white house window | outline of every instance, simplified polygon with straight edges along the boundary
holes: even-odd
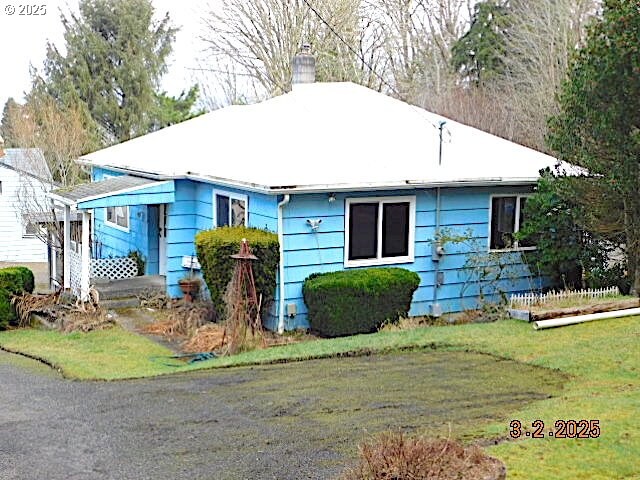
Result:
[[[223,192],[216,192],[214,195],[214,224],[216,227],[231,226],[242,226],[246,225],[247,215],[247,207],[248,201],[247,196]]]
[[[415,197],[405,197],[355,198],[346,200],[345,231],[345,266],[353,266],[377,265],[412,262],[414,258],[415,214]]]
[[[117,206],[115,207],[105,207],[105,224],[118,228],[129,230],[129,206]]]
[[[513,195],[511,196],[492,196],[491,201],[490,250],[497,250],[521,249],[522,250],[536,248],[531,243],[524,241],[518,241],[514,238],[514,234],[519,231],[523,224],[524,218],[524,208],[527,200],[527,196]]]

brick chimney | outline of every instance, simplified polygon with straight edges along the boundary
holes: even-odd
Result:
[[[314,83],[316,74],[316,61],[311,52],[311,47],[309,43],[304,43],[301,48],[301,52],[292,58],[292,88],[297,84]]]

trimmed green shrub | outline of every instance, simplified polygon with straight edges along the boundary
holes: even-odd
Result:
[[[310,275],[305,281],[303,287],[304,300],[308,308],[308,318],[312,329],[324,336],[330,337],[372,332],[379,328],[385,321],[395,321],[400,317],[408,314],[414,291],[419,287],[420,279],[416,273],[400,268],[369,268]]]
[[[11,298],[11,294],[4,288],[0,288],[0,330],[4,330],[8,327],[10,322],[14,322],[16,320],[16,316],[13,307],[10,302]]]
[[[233,273],[235,262],[230,256],[239,252],[242,239],[246,238],[252,252],[258,259],[253,262],[253,272],[258,295],[262,294],[262,318],[265,318],[273,301],[276,285],[276,274],[279,261],[279,244],[277,234],[264,230],[245,227],[221,227],[199,232],[195,238],[197,256],[202,268],[203,276],[209,290],[216,314],[217,319],[224,318],[225,306],[223,298]]]
[[[30,269],[23,267],[10,267],[8,268],[0,269],[0,329],[5,329],[10,323],[14,323],[17,319],[11,301],[12,296],[25,291],[32,293],[34,288],[34,276]]]

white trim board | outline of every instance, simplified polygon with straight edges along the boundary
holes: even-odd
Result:
[[[213,189],[212,194],[212,222],[213,228],[217,228],[217,208],[216,195],[224,196],[230,199],[229,211],[229,215],[231,215],[231,200],[233,199],[243,201],[245,202],[245,211],[244,226],[248,226],[249,214],[249,200],[248,195],[236,193],[220,189]],[[229,225],[231,225],[231,218],[229,218]]]
[[[412,263],[415,259],[416,201],[416,195],[410,196],[359,197],[345,198],[344,233],[344,267],[354,267],[387,265],[407,263]],[[385,203],[405,203],[409,202],[408,255],[404,256],[388,257],[382,257],[382,230],[383,216],[382,211],[379,210],[377,222],[377,235],[378,237],[376,258],[353,260],[349,260],[349,247],[350,233],[349,229],[350,211],[350,205],[353,203],[378,203],[379,206]]]
[[[498,194],[489,194],[488,230],[487,247],[489,252],[508,252],[529,251],[536,250],[537,246],[522,247],[518,246],[510,248],[498,249],[492,249],[491,244],[492,232],[491,228],[492,224],[492,211],[493,199],[495,198],[516,197],[515,215],[514,222],[514,234],[519,231],[520,209],[520,198],[528,198],[533,196],[533,193],[502,193]]]

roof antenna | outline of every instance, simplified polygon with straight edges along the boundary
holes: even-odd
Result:
[[[442,155],[443,135],[443,129],[446,123],[444,120],[439,122],[439,166],[441,166],[442,162]]]

